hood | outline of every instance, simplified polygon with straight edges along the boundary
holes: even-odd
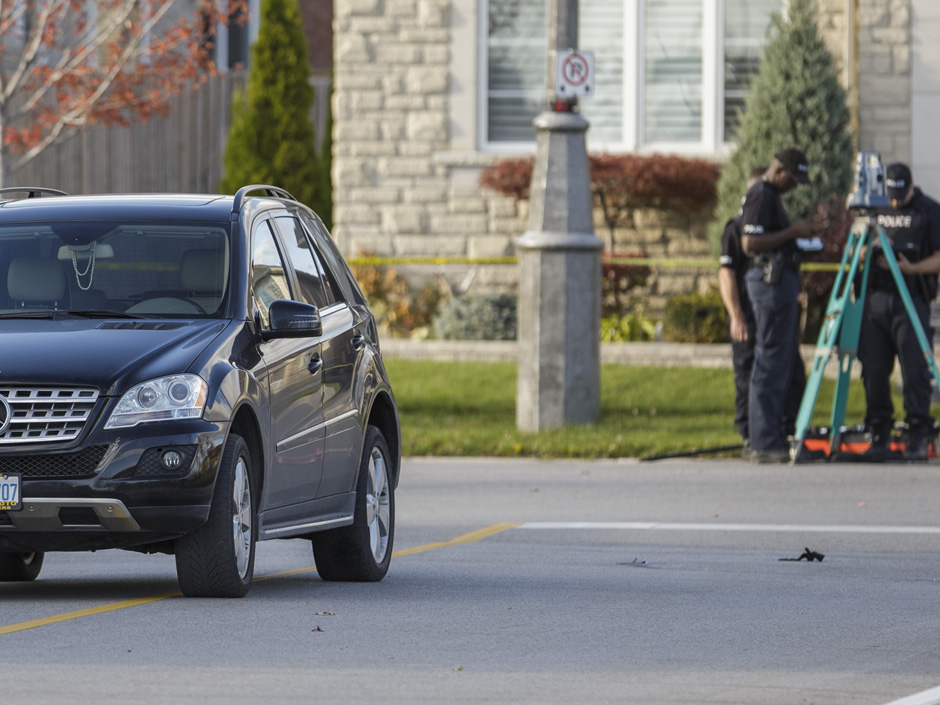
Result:
[[[97,387],[103,395],[121,394],[133,384],[165,375],[185,372],[205,349],[225,328],[226,322],[219,320],[105,320],[75,319],[53,320],[8,319],[0,321],[0,384],[40,384]]]

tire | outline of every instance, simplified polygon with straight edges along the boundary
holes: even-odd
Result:
[[[313,534],[311,538],[316,568],[321,578],[328,581],[375,582],[383,579],[389,568],[393,547],[395,515],[394,490],[392,479],[389,474],[391,470],[390,454],[385,439],[376,427],[368,425],[360,464],[356,493],[354,521],[352,525]]]
[[[249,590],[252,581],[257,533],[256,509],[257,503],[256,480],[247,446],[242,437],[230,434],[221,459],[207,523],[195,531],[175,541],[175,557],[180,588],[184,595],[191,597],[243,597]]]
[[[13,582],[32,581],[37,578],[41,570],[44,559],[44,552],[31,552],[29,553],[6,553],[0,554],[0,581]]]

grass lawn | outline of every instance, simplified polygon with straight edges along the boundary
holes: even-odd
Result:
[[[601,372],[601,420],[596,426],[574,426],[532,434],[515,429],[516,365],[511,363],[458,362],[435,362],[389,359],[386,363],[399,406],[405,455],[499,456],[530,456],[546,458],[594,458],[643,457],[739,444],[740,440],[733,423],[734,407],[732,370],[604,365]],[[851,383],[845,424],[861,424],[864,414],[864,395],[860,380]],[[829,425],[833,384],[827,380],[823,384],[812,424]],[[902,409],[899,397],[895,399],[896,408]]]

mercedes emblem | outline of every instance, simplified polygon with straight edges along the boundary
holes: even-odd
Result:
[[[13,411],[6,399],[2,396],[0,396],[0,434],[3,434],[8,428],[13,417]]]

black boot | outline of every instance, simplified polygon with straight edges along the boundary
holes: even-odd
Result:
[[[926,461],[928,456],[928,442],[932,436],[932,431],[933,423],[919,421],[909,421],[904,456],[905,460]]]
[[[880,462],[888,459],[892,453],[891,448],[891,434],[892,426],[891,422],[875,421],[868,424],[871,435],[871,443],[869,449],[862,454],[865,459],[874,462]]]

